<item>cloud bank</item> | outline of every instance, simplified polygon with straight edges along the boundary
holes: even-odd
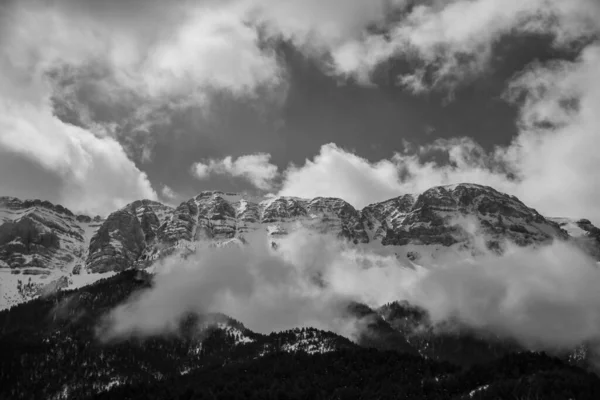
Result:
[[[205,162],[197,162],[192,167],[192,173],[196,178],[201,180],[207,178],[212,174],[228,175],[234,177],[242,178],[247,180],[255,187],[262,190],[270,190],[273,184],[273,180],[278,176],[278,168],[269,162],[271,155],[263,153],[254,154],[241,156],[233,160],[231,156],[227,156],[221,160],[212,159]]]
[[[112,310],[104,319],[98,332],[103,340],[123,339],[133,335],[142,337],[176,333],[179,320],[190,313],[221,312],[241,321],[252,330],[263,333],[303,326],[311,326],[330,330],[354,339],[360,326],[348,319],[345,308],[350,301],[358,301],[376,307],[395,300],[407,300],[426,309],[435,323],[453,318],[470,327],[514,339],[531,349],[566,350],[586,342],[595,342],[600,336],[600,295],[597,290],[600,279],[600,271],[593,260],[576,248],[561,242],[534,249],[507,246],[507,252],[501,256],[491,253],[482,245],[476,258],[466,254],[463,258],[442,256],[435,265],[411,266],[391,255],[382,254],[366,247],[351,247],[331,237],[318,235],[307,231],[296,231],[281,241],[278,250],[273,250],[264,236],[254,236],[248,247],[216,249],[203,248],[185,261],[176,256],[166,260],[161,273],[155,275],[153,288],[134,294],[128,301]]]

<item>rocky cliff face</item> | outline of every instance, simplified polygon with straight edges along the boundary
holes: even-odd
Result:
[[[536,245],[556,240],[572,240],[600,259],[600,231],[588,221],[546,218],[514,197],[499,192],[489,187],[471,184],[459,184],[432,188],[420,194],[407,194],[357,210],[342,199],[330,198],[305,199],[293,197],[258,198],[239,194],[214,191],[203,192],[174,208],[151,200],[138,200],[114,212],[105,219],[74,214],[64,207],[40,200],[26,201],[5,197],[0,199],[0,282],[5,293],[16,287],[15,274],[42,274],[48,282],[31,283],[40,287],[63,276],[82,283],[97,279],[105,274],[132,268],[147,268],[158,260],[176,252],[187,254],[194,251],[196,242],[208,242],[218,246],[246,243],[248,235],[256,233],[264,234],[276,248],[279,239],[298,229],[304,229],[336,236],[358,246],[376,246],[393,249],[396,254],[414,261],[433,249],[455,248],[468,249],[474,241],[484,238],[486,246],[500,252],[507,241],[522,246]],[[15,295],[13,300],[4,300],[4,305],[21,301],[26,297]]]
[[[92,272],[100,273],[112,271],[120,272],[130,267],[138,258],[146,245],[145,238],[145,233],[137,216],[128,210],[120,210],[109,215],[109,216],[92,238],[89,247],[89,254],[86,261],[86,267]]]
[[[555,223],[545,218],[533,209],[526,206],[515,197],[501,193],[489,187],[471,184],[462,184],[431,188],[418,196],[410,208],[408,206],[410,198],[402,198],[403,213],[395,218],[396,225],[387,226],[387,231],[381,242],[386,245],[427,244],[440,244],[447,246],[472,240],[475,233],[486,235],[488,248],[500,249],[503,241],[507,240],[521,246],[533,245],[553,240],[554,238],[567,239],[569,235]]]
[[[85,215],[76,215],[62,206],[39,200],[28,200],[24,201],[10,197],[0,197],[0,309],[14,304],[19,303],[46,292],[47,288],[60,287],[61,278],[69,275],[84,266],[92,233],[96,230],[102,221],[100,217],[93,218]]]
[[[59,205],[54,205],[46,201],[34,200],[23,201],[14,198],[2,197],[0,201],[0,267],[9,268],[13,273],[36,274],[48,275],[54,269],[68,269],[83,258],[86,251],[89,240],[85,233],[99,220],[94,221],[91,217],[75,215],[67,209]]]
[[[585,219],[555,218],[551,218],[549,219],[558,224],[561,228],[566,231],[571,239],[579,246],[598,260],[600,260],[600,228],[594,226],[589,220]]]

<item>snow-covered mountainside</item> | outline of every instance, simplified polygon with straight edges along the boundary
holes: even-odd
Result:
[[[595,227],[588,219],[578,219],[580,220],[565,218],[550,218],[548,219],[558,224],[562,229],[566,231],[572,239],[574,241],[600,261],[600,228]]]
[[[103,219],[98,216],[93,218],[83,215],[75,215],[69,210],[59,205],[54,205],[47,201],[35,200],[22,201],[11,197],[0,197],[0,309],[28,300],[49,291],[53,291],[65,287],[80,287],[98,280],[102,276],[88,273],[88,269],[84,268],[90,242],[93,235],[103,223]]]
[[[575,240],[593,254],[600,257],[600,231],[587,220],[576,221],[546,218],[514,197],[499,192],[489,187],[472,184],[459,184],[432,188],[420,194],[407,194],[357,210],[342,199],[321,197],[310,199],[291,197],[258,198],[241,194],[212,191],[203,192],[175,208],[150,200],[136,201],[112,213],[105,218],[76,215],[64,207],[39,200],[23,200],[0,196],[0,310],[59,288],[81,286],[126,269],[151,267],[156,261],[176,252],[184,255],[194,251],[198,242],[208,242],[217,246],[243,245],[251,234],[264,234],[275,249],[280,238],[298,229],[331,234],[358,246],[379,247],[411,261],[446,250],[469,251],[477,238],[485,237],[485,245],[495,251],[501,251],[505,241],[522,246],[536,245],[556,240]]]

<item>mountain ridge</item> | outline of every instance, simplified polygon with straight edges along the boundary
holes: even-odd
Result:
[[[474,390],[484,398],[502,398],[510,393],[525,393],[519,380],[525,375],[528,383],[553,391],[557,390],[555,376],[562,376],[561,390],[578,393],[581,399],[594,398],[593,393],[600,384],[598,377],[585,371],[578,360],[551,358],[546,355],[453,333],[421,333],[406,327],[405,322],[419,324],[428,319],[421,310],[406,303],[388,304],[375,311],[360,303],[348,304],[349,317],[369,319],[363,334],[353,342],[332,332],[306,327],[263,334],[253,332],[238,321],[222,314],[192,315],[181,318],[177,334],[143,337],[129,336],[111,340],[102,340],[105,333],[102,328],[105,314],[138,291],[152,286],[150,275],[141,271],[128,270],[79,289],[55,293],[0,312],[0,398],[162,398],[181,398],[178,387],[194,387],[196,391],[208,391],[202,387],[208,385],[218,394],[236,378],[275,368],[275,376],[262,381],[255,390],[265,390],[276,381],[293,381],[299,370],[320,370],[313,380],[326,373],[329,385],[347,381],[347,373],[336,374],[336,370],[348,371],[359,388],[368,382],[377,382],[375,386],[367,386],[368,393],[399,381],[402,385],[385,398],[397,398],[397,390],[410,390],[411,398],[472,398]],[[201,385],[193,382],[207,375],[222,382],[215,387],[208,381]],[[543,377],[545,371],[554,371],[549,384]],[[363,374],[373,374],[372,378],[362,382]],[[399,369],[392,379],[385,378]],[[411,379],[399,379],[408,373]],[[575,374],[565,381],[565,374]],[[501,390],[508,383],[510,390]]]
[[[588,221],[546,218],[513,196],[502,193],[489,186],[463,183],[433,187],[419,194],[405,194],[357,209],[343,199],[331,197],[306,198],[282,196],[258,196],[220,191],[204,191],[174,207],[148,199],[131,202],[105,217],[76,215],[65,207],[40,200],[22,200],[12,197],[0,197],[0,309],[36,296],[52,287],[78,287],[106,275],[132,268],[145,269],[176,253],[186,256],[194,252],[197,242],[208,242],[217,246],[244,245],[251,236],[259,234],[275,249],[282,238],[299,229],[335,236],[356,246],[377,247],[406,261],[414,262],[448,250],[460,252],[474,251],[473,242],[485,236],[487,248],[501,253],[507,241],[522,246],[536,246],[556,240],[572,240],[600,260],[600,231]]]

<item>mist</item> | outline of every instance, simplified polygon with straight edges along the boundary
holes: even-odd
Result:
[[[176,255],[164,260],[158,267],[152,288],[137,293],[106,315],[102,322],[101,340],[117,340],[133,336],[141,337],[177,333],[178,322],[189,313],[221,312],[242,322],[251,330],[262,333],[309,326],[332,331],[354,340],[362,326],[348,316],[347,305],[352,301],[362,302],[373,308],[397,300],[405,300],[427,310],[434,325],[451,319],[471,328],[493,333],[501,337],[515,339],[529,349],[568,350],[586,342],[593,342],[600,334],[600,271],[595,260],[570,243],[558,241],[534,248],[523,248],[507,243],[503,255],[487,251],[481,239],[459,259],[451,249],[437,257],[435,265],[416,265],[405,259],[369,246],[352,246],[333,237],[300,230],[280,240],[275,250],[262,232],[256,232],[245,247],[210,248],[204,245],[185,260]],[[401,253],[399,248],[389,249]]]
[[[393,256],[379,255],[352,248],[331,236],[319,235],[306,231],[297,231],[279,242],[276,250],[271,247],[271,241],[258,231],[245,247],[210,248],[207,244],[199,246],[194,254],[182,260],[177,253],[166,259],[158,266],[152,288],[134,294],[128,301],[112,310],[103,321],[102,339],[107,340],[131,336],[144,336],[176,333],[180,319],[190,313],[203,313],[220,312],[239,320],[254,331],[263,333],[305,326],[333,331],[354,338],[353,323],[346,318],[346,306],[353,300],[375,305],[394,300],[397,295],[395,282],[406,282],[412,278],[398,263]]]

